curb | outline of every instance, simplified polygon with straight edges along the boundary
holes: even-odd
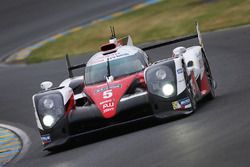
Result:
[[[21,62],[25,60],[30,54],[32,51],[41,47],[48,43],[52,42],[71,33],[81,30],[86,27],[104,21],[109,20],[116,17],[126,14],[130,12],[135,11],[139,9],[143,8],[147,6],[155,4],[163,0],[145,0],[145,2],[141,3],[138,4],[126,9],[101,18],[97,19],[86,24],[81,25],[76,27],[74,27],[66,31],[52,36],[46,39],[27,47],[19,50],[19,51],[9,56],[4,60],[3,61],[4,63]]]
[[[21,151],[22,147],[22,143],[20,139],[16,133],[11,130],[8,129],[3,127],[0,127],[0,165],[1,167],[8,163],[9,162],[17,156]]]
[[[15,163],[24,157],[29,150],[29,147],[30,149],[32,143],[29,137],[22,129],[18,128],[20,126],[18,125],[13,125],[9,123],[5,122],[1,123],[0,124],[0,128],[6,129],[10,131],[16,135],[19,139],[22,145],[21,144],[22,148],[21,147],[20,151],[16,156],[11,159],[12,164],[13,163]],[[0,162],[0,167],[2,167],[2,165]],[[11,161],[9,161],[6,163],[10,162]],[[1,161],[1,157],[0,159]]]

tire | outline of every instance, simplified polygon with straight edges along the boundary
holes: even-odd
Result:
[[[213,79],[209,64],[208,65],[208,60],[206,58],[204,51],[202,51],[204,64],[206,73],[208,80],[210,88],[210,92],[206,95],[208,96],[206,96],[207,100],[211,100],[215,98],[215,90],[217,86],[217,84],[215,80]]]
[[[191,103],[191,107],[192,111],[191,113],[196,111],[197,107],[197,104],[196,100],[192,91],[192,88],[190,83],[187,84],[188,95],[190,99]]]
[[[186,85],[188,92],[189,99],[190,97],[192,111],[190,112],[187,113],[194,113],[192,112],[196,111],[197,107],[197,103],[193,93],[190,81],[191,81],[191,77],[189,76],[188,76],[186,67],[184,66],[182,67],[185,69],[184,72],[184,76],[186,83]]]
[[[213,82],[216,82],[213,80],[209,80],[210,90],[209,94],[207,95],[207,99],[210,100],[214,99],[215,97],[215,90],[214,85],[215,85],[217,84]]]

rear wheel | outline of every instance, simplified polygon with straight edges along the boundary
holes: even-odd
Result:
[[[202,51],[203,55],[203,59],[206,73],[208,80],[210,88],[210,91],[208,95],[207,94],[207,99],[210,100],[214,99],[215,97],[215,89],[217,86],[217,84],[215,80],[213,79],[212,74],[210,68],[210,67],[206,58],[204,51]]]
[[[210,87],[210,91],[208,95],[207,94],[207,99],[210,100],[214,99],[215,97],[215,89],[214,91],[215,87],[214,85],[216,85],[215,81],[213,79],[209,79],[208,77]]]

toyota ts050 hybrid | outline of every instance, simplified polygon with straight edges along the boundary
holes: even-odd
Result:
[[[71,65],[68,55],[66,59],[69,74],[69,78],[65,80],[56,88],[51,88],[53,83],[46,81],[41,83],[42,91],[33,96],[33,102],[37,124],[41,137],[44,148],[48,150],[64,143],[69,139],[76,136],[86,134],[106,128],[130,122],[149,117],[164,118],[175,115],[186,115],[195,111],[197,107],[197,102],[203,98],[213,99],[215,96],[214,91],[216,84],[213,79],[203,45],[198,25],[197,23],[196,28],[197,34],[188,36],[142,48],[134,47],[130,36],[120,39],[116,39],[113,26],[111,28],[112,36],[108,43],[101,46],[100,51],[92,56],[86,64],[75,65]],[[176,47],[168,58],[154,62],[149,62],[149,58],[145,51],[151,49],[187,40],[197,38],[200,45],[186,48],[182,47]],[[72,71],[79,68],[84,68],[84,75],[80,76],[74,76]]]

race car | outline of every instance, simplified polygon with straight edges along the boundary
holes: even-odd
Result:
[[[52,88],[52,82],[46,81],[41,83],[42,91],[33,96],[33,103],[37,125],[41,135],[41,139],[45,150],[50,150],[50,149],[63,144],[70,139],[70,138],[138,120],[151,117],[163,119],[170,116],[179,115],[188,115],[195,111],[197,107],[197,102],[205,97],[212,100],[215,96],[216,81],[213,78],[205,52],[198,24],[196,26],[197,34],[141,48],[134,46],[130,36],[117,40],[113,26],[111,30],[112,35],[108,43],[101,46],[100,51],[92,56],[86,64],[74,65],[72,66],[67,55],[66,60],[69,76],[69,78],[65,80],[56,88]],[[181,46],[174,49],[170,57],[165,59],[154,62],[149,62],[149,56],[146,51],[152,49],[191,39],[198,38],[199,45],[186,48]],[[73,71],[80,68],[84,68],[84,75],[80,76],[74,76]]]

